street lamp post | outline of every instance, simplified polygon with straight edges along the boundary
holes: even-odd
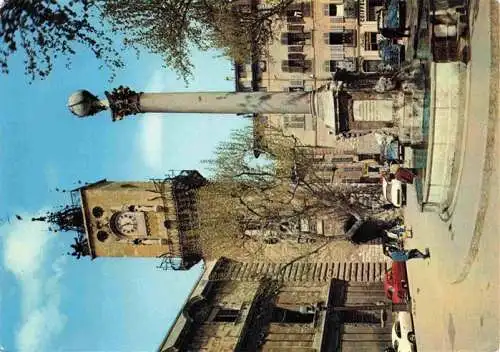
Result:
[[[150,93],[136,92],[127,87],[121,86],[105,93],[106,99],[102,100],[86,90],[80,90],[74,93],[69,97],[68,106],[71,112],[79,117],[88,117],[104,110],[111,110],[113,121],[120,120],[127,116],[143,113],[163,113],[167,112],[178,113],[213,113],[246,114],[256,113],[269,114],[275,113],[290,114],[310,114],[317,116],[325,112],[334,110],[334,87],[328,85],[312,92],[196,92]]]

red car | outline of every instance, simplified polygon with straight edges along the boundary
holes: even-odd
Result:
[[[408,302],[409,298],[409,290],[407,277],[406,262],[392,262],[392,267],[387,270],[384,281],[384,290],[387,298],[391,300],[395,304],[403,304]]]

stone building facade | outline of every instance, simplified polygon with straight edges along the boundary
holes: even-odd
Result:
[[[341,351],[380,351],[391,343],[392,308],[384,294],[382,280],[386,267],[386,263],[318,263],[268,264],[235,262],[223,258],[206,264],[206,269],[159,347],[159,352],[186,351]]]
[[[308,91],[315,90],[332,81],[334,74],[339,70],[366,75],[377,74],[382,63],[378,49],[378,40],[376,12],[383,7],[384,0],[330,0],[328,1],[297,1],[288,8],[287,13],[276,25],[277,31],[276,38],[267,49],[267,56],[249,63],[235,65],[236,91]],[[321,116],[289,114],[285,115],[272,114],[264,116],[270,124],[284,130],[288,134],[294,134],[304,145],[315,146],[335,146],[336,134],[342,132],[341,127],[333,114]],[[266,5],[262,1],[257,1],[257,7]],[[341,107],[341,103],[336,104]]]

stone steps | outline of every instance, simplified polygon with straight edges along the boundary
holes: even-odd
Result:
[[[210,280],[215,280],[257,281],[265,277],[291,282],[295,281],[300,282],[324,282],[333,279],[337,279],[355,282],[379,282],[383,280],[384,274],[389,265],[387,262],[330,262],[308,263],[298,262],[288,265],[281,263],[246,263],[230,262],[218,269],[213,271],[210,276]]]

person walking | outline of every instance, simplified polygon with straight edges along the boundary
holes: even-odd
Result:
[[[417,249],[406,250],[402,249],[397,249],[393,247],[389,247],[388,250],[388,254],[391,259],[396,262],[405,262],[411,259],[417,258],[426,259],[430,257],[429,249],[427,247],[424,254]]]

